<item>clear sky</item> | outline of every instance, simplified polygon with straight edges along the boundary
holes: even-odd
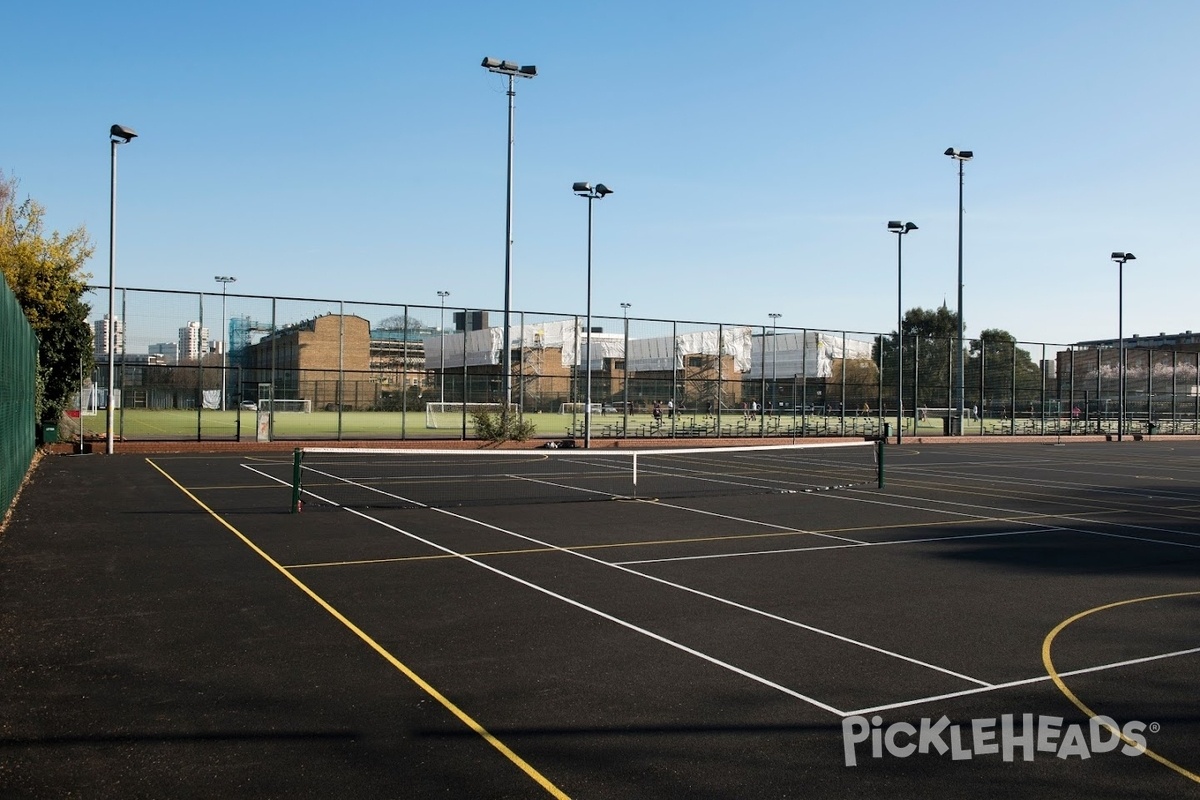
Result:
[[[818,3],[806,1],[411,2],[208,0],[202,3],[49,1],[14,4],[4,12],[6,75],[0,142],[0,168],[47,208],[50,226],[63,231],[85,224],[95,243],[94,283],[108,282],[109,125],[131,126],[140,137],[118,150],[118,286],[218,291],[213,275],[236,275],[238,293],[438,305],[437,290],[450,290],[449,306],[503,307],[506,80],[479,67],[484,55],[538,66],[539,76],[516,85],[513,309],[584,312],[588,204],[570,193],[573,181],[605,182],[615,193],[594,206],[593,313],[619,315],[626,301],[632,316],[764,325],[778,312],[780,325],[885,332],[896,322],[896,238],[885,231],[889,218],[921,226],[904,240],[903,307],[956,305],[958,180],[946,147],[974,150],[965,178],[964,313],[968,335],[1001,327],[1023,341],[1071,342],[1117,335],[1118,279],[1113,249],[1138,255],[1124,270],[1125,335],[1199,329],[1196,228],[1200,159],[1196,146],[1200,5],[1192,0]]]

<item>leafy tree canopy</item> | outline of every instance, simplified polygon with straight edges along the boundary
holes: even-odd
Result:
[[[415,317],[403,314],[388,317],[380,320],[376,327],[382,330],[420,330],[428,327],[423,321]]]
[[[65,235],[56,231],[47,235],[44,229],[45,209],[31,198],[17,203],[17,181],[0,173],[0,272],[12,290],[40,341],[38,378],[45,394],[37,400],[41,419],[55,419],[60,414],[72,391],[77,390],[80,365],[89,373],[94,361],[88,320],[89,307],[81,301],[90,276],[82,269],[95,250],[82,226]]]

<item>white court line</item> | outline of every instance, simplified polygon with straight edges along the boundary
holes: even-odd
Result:
[[[721,554],[713,554],[612,562],[616,565],[626,566],[683,561],[731,558],[749,556],[782,554],[802,552],[847,549],[949,541],[967,539],[1026,535],[1056,531],[1061,529],[1054,527],[1046,527],[1037,529],[979,534],[971,534],[886,541],[882,542],[857,542],[840,545],[829,545],[740,552]]]
[[[806,530],[802,528],[794,528],[789,525],[777,525],[772,522],[762,522],[757,519],[747,519],[743,517],[737,517],[713,511],[704,511],[700,509],[691,509],[687,506],[679,506],[672,503],[664,503],[660,500],[654,503],[662,509],[675,509],[709,517],[717,517],[721,519],[729,519],[733,522],[743,522],[749,525],[760,525],[764,528],[772,528],[792,534],[807,534],[811,536],[820,536],[824,539],[833,539],[840,542],[851,542],[855,545],[865,545],[866,542],[861,542],[856,539],[848,539],[844,536],[835,536],[831,534],[819,534],[814,530]],[[562,489],[570,489],[577,492],[588,492],[594,494],[601,494],[617,500],[635,500],[642,499],[623,494],[613,494],[609,492],[599,492],[594,489],[584,489],[529,477],[514,475],[518,479],[535,483],[543,483],[547,486]]]
[[[739,517],[726,514],[683,506],[661,501],[657,501],[653,504],[659,507],[669,508],[686,512],[770,528],[782,531],[806,534],[856,544],[865,544],[865,542],[845,537],[762,521]]]
[[[847,500],[934,513],[951,514],[979,520],[1002,522],[1021,525],[1032,525],[1036,523],[1027,520],[967,513],[926,507],[925,504],[953,506],[987,511],[1008,513],[1025,517],[1035,516],[1040,518],[1062,520],[1109,527],[1117,527],[1133,530],[1140,530],[1192,537],[1200,536],[1193,532],[1152,526],[1136,525],[1125,522],[1086,518],[1072,514],[1052,513],[1048,512],[1032,514],[1026,511],[927,498],[920,498],[921,504],[908,504],[873,500],[861,497],[857,491],[851,490],[848,494],[832,494],[828,497],[837,500]],[[1087,534],[1108,535],[1093,531],[1055,525],[1063,530]],[[1139,539],[1139,541],[1191,547],[1191,545],[1148,539]],[[1129,509],[1118,509],[1117,513],[1126,513]],[[889,497],[896,496],[886,492]]]
[[[305,489],[306,494],[440,551],[454,556],[481,568],[543,594],[703,660],[838,716],[844,716],[843,712],[832,706],[800,693],[729,663],[593,607],[511,574],[493,566],[351,508],[339,504]],[[267,478],[286,485],[291,484],[243,464],[242,466]]]
[[[475,524],[477,524],[489,529],[495,530],[506,535],[514,536],[525,541],[531,542],[542,547],[545,547],[591,561],[598,564],[609,566],[613,569],[621,570],[643,578],[675,588],[717,602],[752,613],[764,616],[769,619],[782,622],[787,625],[796,626],[804,630],[820,634],[852,645],[861,646],[865,649],[880,652],[884,655],[892,656],[900,660],[909,662],[946,674],[954,676],[956,678],[977,684],[981,687],[980,690],[968,690],[964,692],[950,693],[945,697],[955,697],[963,693],[972,693],[980,691],[989,691],[993,685],[988,682],[974,678],[970,676],[955,672],[949,669],[937,666],[928,662],[921,661],[911,657],[903,655],[898,652],[891,651],[853,639],[847,637],[843,637],[831,631],[825,631],[820,628],[803,624],[795,620],[791,620],[775,614],[771,614],[762,610],[716,596],[697,589],[693,589],[684,585],[668,581],[654,576],[644,575],[644,573],[634,570],[630,570],[622,564],[615,564],[580,553],[539,540],[534,539],[534,537],[520,534],[478,520],[441,509],[431,509],[431,510]],[[974,513],[967,513],[963,511],[955,511],[931,509],[925,509],[921,506],[917,506],[895,503],[883,503],[883,501],[871,500],[863,498],[853,498],[857,501],[864,501],[871,504],[892,506],[899,507],[916,507],[916,509],[957,516],[981,519],[995,519],[996,522],[1001,520],[994,517],[988,517]],[[706,515],[731,519],[739,519],[739,521],[757,524],[766,524],[770,527],[791,530],[780,525],[769,524],[736,517],[732,517],[713,512],[700,511],[686,507],[669,504],[659,504],[676,509],[693,512],[702,513]],[[952,501],[930,500],[931,504],[942,505],[959,506],[965,509],[970,509],[982,511],[999,511],[1011,513],[1021,513],[1020,511],[1005,509],[992,509],[992,507],[957,503],[952,503]],[[1035,530],[1026,531],[1029,533],[1043,533],[1054,530],[1072,531],[1072,533],[1089,534],[1097,533],[1097,531],[1079,530],[1070,528],[1052,527],[1046,527],[1043,525]],[[396,498],[412,502],[406,498],[398,498],[396,495],[381,491],[373,487],[365,487],[374,492]],[[866,546],[877,545],[877,543],[864,542],[860,542],[852,540],[846,540],[851,542],[851,545]],[[461,554],[455,553],[447,549],[443,548],[446,552],[453,553],[459,557],[472,561],[472,563],[476,563],[475,559],[470,559]],[[823,704],[812,698],[803,698],[815,704],[827,708]],[[369,519],[375,519],[350,509],[346,509],[362,517]],[[1027,524],[1034,528],[1033,523],[1026,523],[1019,521],[1006,521],[1017,524]],[[1148,540],[1136,539],[1136,537],[1123,537],[1123,539],[1133,539],[1136,541],[1158,541],[1156,540]],[[511,578],[522,583],[528,583],[515,576]],[[381,521],[377,521],[385,527],[391,528],[391,526]],[[325,474],[332,479],[339,480],[337,476]],[[829,497],[841,499],[852,499],[850,498],[840,498],[834,494]],[[1094,522],[1086,519],[1079,519],[1079,522]],[[1098,535],[1114,536],[1121,537],[1114,534],[1100,534]],[[1158,542],[1170,546],[1172,542]],[[737,672],[738,668],[734,668],[731,663],[729,666]],[[531,586],[543,590],[539,587],[535,587],[535,584],[527,584]],[[1114,524],[1114,523],[1092,523],[1094,524]],[[545,590],[547,594],[552,594],[549,590]],[[568,601],[574,605],[576,601]],[[409,535],[407,531],[400,532]],[[596,613],[603,613],[596,609]],[[413,535],[414,539],[420,538]],[[286,483],[283,480],[277,482]],[[425,507],[424,504],[416,504]],[[493,571],[501,572],[498,569]],[[797,533],[802,533],[802,531],[797,531]],[[653,634],[653,636],[658,636],[658,634]],[[507,576],[508,573],[502,573]],[[1015,530],[1013,535],[1016,535]]]
[[[449,516],[551,549],[688,593],[794,627],[884,655],[982,686],[990,686],[987,682],[908,656],[793,620],[690,587],[608,562],[590,555],[565,548],[444,509],[430,508],[430,510]],[[402,500],[408,499],[391,495]],[[733,517],[725,517],[729,519],[740,519]]]
[[[866,708],[845,712],[844,716],[863,715],[913,706],[935,701],[991,692],[1009,688],[1053,680],[1050,675],[997,684],[984,688],[966,690]],[[1196,653],[1200,653],[1200,647],[1080,669],[1059,673],[1060,678],[1102,671]]]
[[[592,556],[565,548],[444,509],[432,508],[431,510],[551,549],[654,582],[797,628],[901,660],[966,681],[983,686],[991,686],[987,682],[917,659],[793,620],[691,587],[614,564]]]
[[[1034,478],[973,474],[947,470],[947,464],[925,467],[898,465],[892,467],[892,474],[909,473],[906,479],[911,480],[927,477],[939,477],[959,483],[964,481],[979,483],[1000,483],[1051,490],[1071,489],[1138,498],[1159,497],[1186,500],[1196,500],[1196,493],[1167,489],[1133,488],[1050,478]],[[1027,462],[1006,462],[1003,466],[1012,467],[1027,466]],[[964,462],[968,466],[997,466],[982,462]],[[1047,471],[1080,474],[1076,471],[1057,468]]]

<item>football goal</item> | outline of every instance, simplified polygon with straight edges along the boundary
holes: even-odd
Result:
[[[310,399],[284,399],[274,398],[260,400],[257,405],[257,410],[261,412],[265,411],[279,413],[289,412],[298,413],[312,413],[312,404]]]
[[[448,425],[460,425],[463,412],[469,413],[477,411],[485,411],[499,414],[503,408],[503,403],[473,402],[460,402],[428,402],[425,409],[426,421],[426,429],[439,429],[439,422]],[[517,410],[515,403],[511,409]]]
[[[563,402],[560,407],[560,414],[584,413],[588,404],[585,402]],[[593,414],[603,413],[603,404],[594,402],[591,405],[591,410]]]

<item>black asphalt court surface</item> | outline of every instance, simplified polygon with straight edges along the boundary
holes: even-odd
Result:
[[[350,509],[311,502],[290,514],[292,458],[286,453],[47,456],[36,468],[0,544],[0,798],[533,798],[1200,797],[1200,443],[1185,441],[889,446],[885,484],[822,492],[616,501]]]

